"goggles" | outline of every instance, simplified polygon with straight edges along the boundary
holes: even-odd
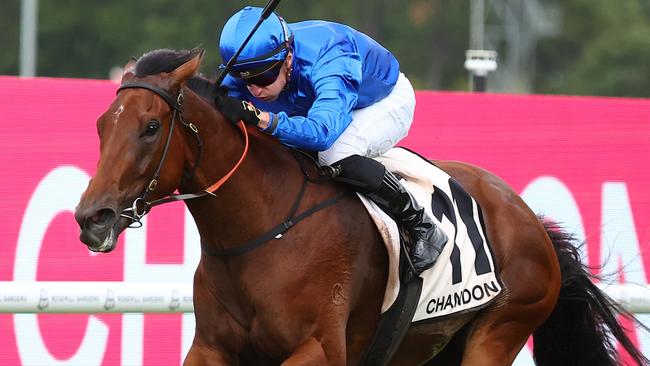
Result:
[[[279,75],[285,59],[270,61],[250,69],[242,70],[233,70],[228,73],[233,77],[240,78],[246,85],[254,85],[262,87],[268,86],[276,81]]]

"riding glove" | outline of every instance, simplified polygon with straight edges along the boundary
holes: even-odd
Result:
[[[217,96],[215,99],[215,104],[217,108],[224,116],[227,119],[234,123],[238,123],[241,119],[245,123],[259,127],[261,111],[255,107],[252,103],[245,101],[226,95],[227,96]]]

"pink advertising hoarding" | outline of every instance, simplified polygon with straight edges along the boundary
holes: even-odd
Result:
[[[650,268],[650,173],[646,167],[650,149],[650,100],[496,95],[476,95],[456,93],[419,92],[415,121],[409,136],[401,143],[429,158],[463,160],[491,170],[513,186],[536,211],[551,216],[588,243],[583,252],[586,262],[606,273],[620,272],[612,281],[647,283],[646,273]],[[117,85],[104,81],[0,77],[0,174],[3,184],[2,212],[0,219],[0,281],[191,281],[199,250],[197,234],[182,204],[163,206],[154,210],[141,230],[128,230],[113,253],[93,255],[77,240],[78,229],[71,213],[94,170],[99,151],[94,122],[113,100]],[[179,365],[193,334],[192,315],[166,314],[43,315],[25,314],[0,314],[0,364],[67,365]],[[650,339],[634,332],[634,340],[650,355]],[[525,350],[520,362],[525,365],[531,357]]]

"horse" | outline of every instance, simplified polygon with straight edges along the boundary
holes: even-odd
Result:
[[[196,329],[183,365],[358,365],[377,327],[388,274],[388,257],[379,232],[359,199],[344,186],[320,178],[318,168],[306,158],[253,127],[228,122],[214,106],[214,97],[225,91],[198,73],[205,51],[198,49],[177,51],[160,48],[127,62],[115,100],[96,121],[101,153],[96,171],[75,210],[81,241],[92,251],[111,252],[122,230],[140,224],[140,218],[160,203],[184,200],[200,232],[201,257],[193,279]],[[639,365],[649,363],[626,335],[616,316],[623,310],[596,287],[591,274],[580,261],[574,239],[555,224],[538,217],[506,183],[488,171],[463,162],[439,161],[433,162],[451,176],[481,205],[487,234],[504,289],[497,299],[482,309],[429,322],[412,323],[391,361],[391,365],[510,365],[533,333],[534,356],[539,365],[618,365],[617,349],[606,332],[611,332]]]

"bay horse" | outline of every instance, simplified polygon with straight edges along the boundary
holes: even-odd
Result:
[[[387,278],[388,258],[378,230],[360,200],[340,185],[311,178],[319,171],[275,139],[249,127],[227,121],[214,106],[213,98],[224,90],[196,75],[205,52],[196,49],[183,51],[156,50],[126,64],[121,84],[113,104],[96,120],[101,150],[96,175],[91,180],[74,213],[81,230],[80,239],[92,251],[109,252],[114,248],[118,236],[125,228],[140,223],[140,218],[158,203],[184,199],[200,233],[202,252],[194,277],[195,335],[184,365],[357,365],[377,326]],[[530,335],[534,333],[534,355],[539,365],[617,365],[616,348],[606,332],[611,332],[638,364],[647,364],[647,359],[635,348],[616,318],[621,309],[592,283],[592,277],[579,260],[572,238],[551,223],[542,221],[505,182],[485,170],[462,162],[438,161],[434,163],[453,177],[481,205],[486,228],[504,290],[495,301],[481,310],[411,325],[390,365],[510,365]]]

